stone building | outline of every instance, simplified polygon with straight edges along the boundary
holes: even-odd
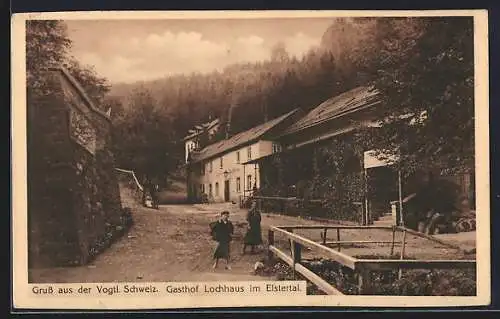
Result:
[[[28,97],[28,219],[28,240],[29,250],[28,261],[30,267],[43,267],[85,264],[125,231],[132,219],[122,208],[113,155],[111,151],[111,134],[112,126],[109,116],[95,106],[75,79],[63,67],[47,72],[47,80],[50,91],[38,98]]]

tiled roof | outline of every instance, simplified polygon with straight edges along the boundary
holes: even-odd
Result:
[[[227,152],[239,146],[256,140],[271,129],[293,114],[299,110],[297,109],[289,112],[274,119],[243,132],[237,134],[228,139],[223,140],[219,142],[209,145],[200,151],[193,154],[192,162],[198,162],[215,156],[219,154]]]
[[[215,119],[215,120],[195,126],[195,129],[192,129],[188,131],[189,135],[185,137],[184,138],[185,141],[194,137],[200,134],[201,134],[202,130],[205,129],[209,130],[219,123],[219,119]]]
[[[281,136],[288,135],[300,131],[304,129],[341,116],[356,110],[374,105],[380,102],[378,91],[369,87],[358,87],[329,99],[322,103],[296,122],[286,129]]]

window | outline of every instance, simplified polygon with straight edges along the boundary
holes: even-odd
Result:
[[[205,185],[204,184],[200,184],[201,192],[202,194],[205,193]]]
[[[215,196],[219,196],[219,185],[217,181],[215,184]]]
[[[273,143],[272,146],[272,152],[275,153],[280,152],[281,150],[281,146],[279,144]]]
[[[252,188],[252,177],[253,176],[249,175],[247,177],[247,190],[253,189]]]
[[[236,192],[240,192],[241,190],[241,184],[240,177],[237,177],[236,180]]]
[[[220,167],[222,170],[223,166],[223,158],[221,155],[220,162]]]
[[[238,150],[236,153],[236,163],[238,163],[239,165],[240,161],[240,153]]]
[[[252,159],[252,152],[251,147],[250,145],[247,149],[247,157],[249,160]]]
[[[209,196],[212,196],[212,184],[209,184]]]
[[[213,166],[213,161],[210,161],[209,164],[209,172],[212,172]]]

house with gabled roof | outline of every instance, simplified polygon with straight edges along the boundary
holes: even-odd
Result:
[[[371,127],[375,128],[380,126],[380,109],[383,105],[380,92],[372,87],[360,86],[329,99],[325,101],[285,129],[275,138],[274,143],[280,146],[281,151],[279,155],[286,159],[287,165],[292,171],[284,172],[284,181],[278,182],[283,176],[276,176],[279,171],[272,160],[277,154],[272,154],[254,161],[261,167],[262,179],[261,187],[264,191],[268,187],[272,188],[277,184],[283,183],[285,188],[289,189],[288,196],[302,197],[301,191],[297,185],[303,182],[309,183],[314,175],[313,168],[317,159],[315,150],[324,145],[331,145],[336,138],[349,138],[358,129],[362,127]],[[391,166],[395,159],[389,157],[383,160],[376,156],[375,152],[369,148],[365,149],[352,140],[352,144],[347,146],[353,151],[343,159],[343,174],[351,174],[358,179],[358,183],[350,184],[347,180],[343,181],[343,187],[352,187],[357,189],[351,192],[348,199],[362,212],[363,221],[372,220],[384,215],[392,215],[394,222],[399,222],[399,215],[391,211],[390,202],[401,201],[401,197],[414,193],[428,179],[428,175],[433,175],[432,170],[416,173],[402,181],[399,172]],[[473,204],[474,198],[474,175],[470,173],[445,175],[441,174],[440,179],[448,180],[457,186],[462,195]],[[339,148],[338,153],[343,152]]]
[[[298,108],[278,117],[228,138],[209,145],[197,151],[192,149],[189,156],[187,170],[188,197],[190,201],[200,201],[205,193],[211,202],[237,202],[250,194],[254,188],[260,188],[259,165],[250,161],[267,156],[279,150],[278,146],[273,141],[283,130],[297,120],[300,113]]]
[[[183,139],[185,146],[185,160],[187,164],[190,152],[198,150],[202,147],[204,143],[209,143],[217,132],[220,126],[220,120],[218,118],[196,126],[188,131],[188,135]]]

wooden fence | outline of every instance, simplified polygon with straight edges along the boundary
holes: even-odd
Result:
[[[142,199],[144,190],[133,170],[127,170],[119,168],[115,168],[116,171],[120,173],[121,178],[118,179],[127,184],[132,192],[135,199],[142,204]]]
[[[311,199],[307,200],[302,198],[292,197],[266,196],[253,196],[251,198],[256,200],[257,206],[261,212],[269,212],[280,213],[284,215],[307,217],[320,221],[333,220],[328,214],[329,210],[324,207],[325,201],[321,199]],[[354,222],[364,224],[368,223],[371,224],[371,221],[365,221],[364,218],[363,203],[359,202],[352,202],[353,207],[355,207],[357,212],[353,216],[352,220],[342,220],[338,219],[334,222]]]
[[[332,260],[339,264],[352,270],[357,278],[359,294],[369,294],[372,288],[371,272],[385,270],[399,270],[401,276],[401,269],[476,269],[476,260],[411,260],[405,259],[406,234],[409,233],[454,249],[461,249],[461,248],[433,237],[413,231],[403,227],[395,226],[348,226],[300,225],[298,226],[272,226],[268,232],[269,251],[268,249],[269,259],[278,258],[290,266],[293,270],[294,275],[300,274],[324,292],[331,295],[342,295],[342,292],[303,265],[302,252],[305,247],[309,249],[316,249],[322,257]],[[391,257],[394,253],[396,244],[401,247],[400,259],[361,259],[353,257],[341,252],[341,246],[354,243],[373,244],[391,244]],[[392,241],[341,241],[341,229],[356,229],[361,231],[373,229],[385,229],[392,232]],[[322,231],[321,236],[322,242],[317,242],[292,232],[299,229],[317,229]],[[275,237],[276,233],[283,235],[290,244],[290,255],[275,246]],[[336,241],[327,241],[328,230],[336,231]],[[396,232],[402,232],[402,237],[401,241],[396,241]],[[335,246],[336,250],[328,246]]]

